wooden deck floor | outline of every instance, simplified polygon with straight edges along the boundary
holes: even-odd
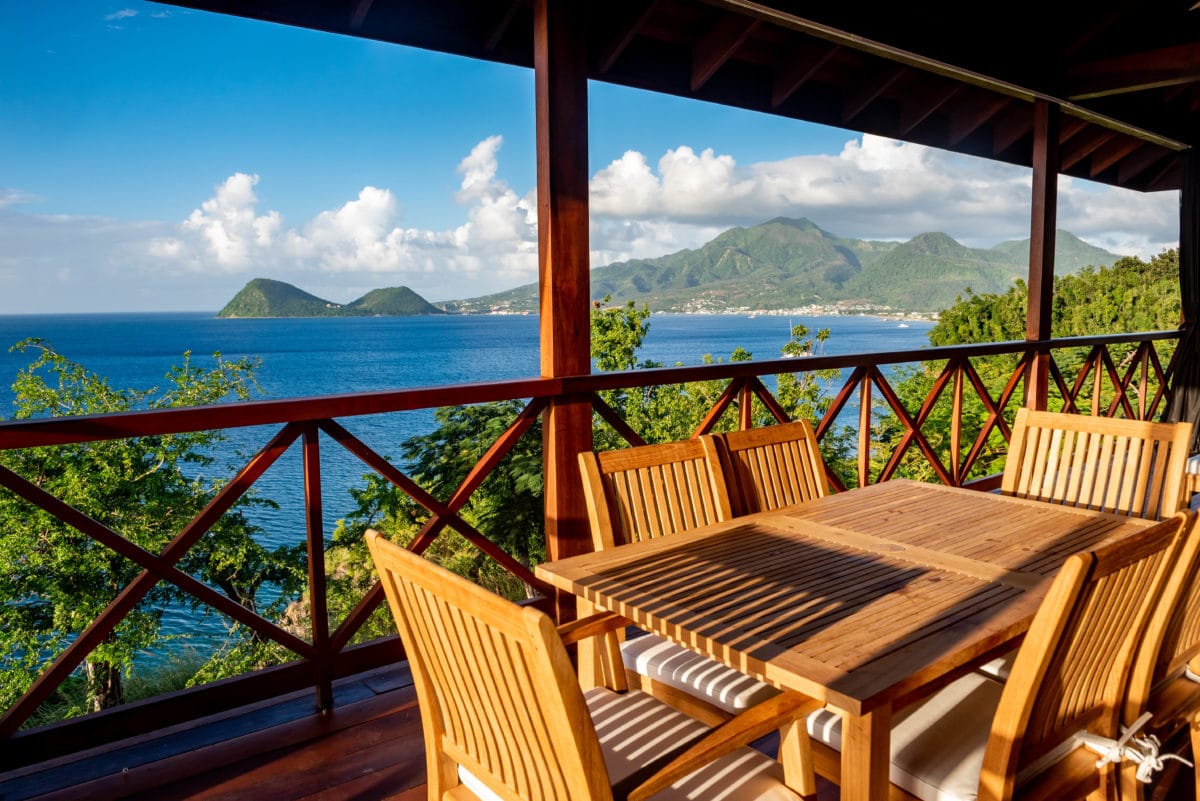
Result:
[[[140,801],[425,801],[425,768],[419,714],[408,671],[402,667],[365,674],[337,684],[334,697],[341,700],[334,712],[321,718],[311,715],[311,694],[297,694],[191,725],[129,740],[107,748],[0,775],[0,801],[106,801],[113,798]],[[1192,801],[1192,771],[1169,761],[1169,769],[1148,797],[1149,801]],[[838,801],[838,788],[821,780],[816,801]],[[774,748],[773,737],[756,744],[770,754]]]

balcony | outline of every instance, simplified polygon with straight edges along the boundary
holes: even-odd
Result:
[[[827,387],[830,404],[815,427],[821,439],[853,429],[854,452],[830,480],[836,490],[915,474],[941,483],[987,489],[997,485],[981,461],[991,445],[1008,440],[1012,413],[1039,358],[1047,366],[1051,405],[1069,412],[1148,419],[1159,417],[1169,401],[1176,331],[925,349],[909,352],[736,363],[325,397],[79,418],[0,423],[0,447],[11,449],[260,425],[267,441],[208,507],[178,532],[162,554],[147,553],[8,470],[0,471],[1,484],[144,568],[142,574],[48,668],[1,720],[6,741],[0,783],[5,799],[90,797],[237,797],[250,792],[282,793],[281,782],[296,796],[363,798],[420,797],[424,771],[417,707],[396,638],[353,644],[356,633],[383,598],[376,584],[343,620],[331,619],[326,598],[321,486],[336,478],[322,471],[322,449],[341,447],[430,512],[428,521],[410,546],[423,551],[445,530],[455,530],[536,592],[532,602],[554,612],[555,598],[528,569],[457,514],[474,491],[552,403],[587,403],[597,424],[636,444],[643,441],[605,401],[602,392],[711,381],[721,389],[694,433],[751,424],[756,413],[783,420],[784,413],[768,386],[779,377],[836,369],[841,377]],[[293,652],[286,664],[39,728],[21,725],[154,584],[165,581]],[[307,595],[315,612],[303,638],[178,570],[176,564],[280,456],[292,446],[301,451],[309,555]],[[346,427],[356,417],[493,401],[518,401],[522,408],[449,498],[435,498]],[[929,394],[916,407],[905,406],[887,372],[899,364],[920,364],[932,380]],[[933,437],[935,408],[952,419],[949,439]],[[994,372],[988,383],[980,377],[986,365]],[[873,435],[890,430],[886,445]]]

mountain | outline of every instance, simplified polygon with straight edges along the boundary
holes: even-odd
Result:
[[[229,301],[217,316],[231,318],[390,316],[409,316],[447,313],[429,303],[407,287],[376,289],[349,304],[336,304],[317,297],[290,284],[272,279],[258,278],[252,280]]]
[[[1029,240],[1009,241],[988,249],[968,248],[943,233],[923,233],[904,243],[845,238],[824,230],[808,219],[776,218],[754,227],[729,229],[701,247],[656,258],[632,260],[595,268],[591,274],[591,297],[597,301],[611,295],[614,304],[631,300],[657,311],[715,311],[793,309],[808,306],[927,312],[948,308],[968,287],[977,293],[1004,293],[1015,279],[1027,276]],[[447,309],[464,312],[537,310],[537,284],[529,284],[505,292],[442,304]],[[1110,266],[1119,256],[1086,244],[1068,232],[1058,231],[1056,246],[1056,273],[1073,273],[1085,266]]]

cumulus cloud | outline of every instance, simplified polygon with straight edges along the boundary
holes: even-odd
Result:
[[[277,211],[260,211],[255,190],[260,176],[236,172],[216,188],[214,195],[193,211],[172,236],[159,238],[149,244],[147,253],[157,259],[196,270],[230,273],[271,270],[294,276],[305,273],[358,274],[346,280],[403,282],[426,289],[441,298],[484,293],[532,280],[536,275],[536,206],[532,194],[522,197],[496,176],[502,137],[494,136],[479,142],[457,167],[462,179],[455,199],[465,207],[466,221],[453,229],[439,231],[401,226],[402,207],[393,190],[366,185],[355,198],[300,224],[289,227]],[[483,287],[479,292],[453,293],[463,286],[454,276],[469,276]]]
[[[369,288],[405,284],[434,301],[483,295],[537,280],[536,190],[517,190],[499,177],[503,138],[495,136],[481,140],[457,165],[461,222],[446,229],[425,228],[405,223],[404,190],[369,185],[307,220],[290,221],[262,204],[256,189],[271,178],[247,171],[230,174],[182,221],[137,221],[27,214],[19,206],[42,200],[16,188],[0,189],[0,297],[20,298],[20,311],[95,310],[100,297],[113,309],[128,308],[135,291],[147,308],[218,308],[250,277],[263,276],[292,281],[331,300],[350,300]],[[856,238],[905,240],[923,232],[940,231],[978,248],[1029,236],[1030,171],[870,136],[848,140],[839,152],[741,164],[731,155],[679,146],[652,161],[637,151],[626,152],[591,176],[591,265],[658,256],[700,246],[731,226],[756,224],[776,216],[807,217],[834,234]],[[1178,242],[1178,192],[1140,194],[1064,178],[1059,183],[1058,226],[1113,252],[1148,258]],[[40,291],[46,303],[28,303]]]

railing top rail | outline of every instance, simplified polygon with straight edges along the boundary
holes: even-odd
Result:
[[[0,422],[0,450],[4,450],[102,440],[298,422],[499,401],[588,393],[604,390],[758,376],[995,355],[1128,342],[1164,340],[1179,337],[1179,330],[933,347],[910,350],[657,368],[559,378],[534,377],[501,381],[340,394],[315,397],[251,401],[186,408]]]

